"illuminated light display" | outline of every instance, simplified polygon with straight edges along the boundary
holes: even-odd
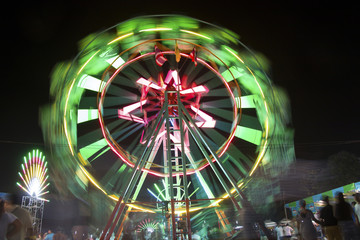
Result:
[[[22,183],[17,182],[17,185],[32,197],[42,200],[47,201],[43,196],[48,193],[47,189],[50,183],[47,182],[48,178],[47,171],[48,171],[47,167],[47,163],[45,160],[45,156],[38,150],[34,150],[28,153],[28,156],[24,156],[24,162],[21,166],[23,171],[18,173],[22,181]]]
[[[140,222],[137,226],[136,230],[137,232],[141,232],[145,230],[151,232],[151,233],[155,231],[155,229],[157,229],[159,224],[156,220],[152,220],[148,218],[149,219],[145,219]]]
[[[144,32],[159,31],[169,31],[173,29],[169,28],[151,28],[149,29],[145,29],[138,31],[140,32]]]
[[[94,91],[97,92],[102,90],[104,84],[103,83],[102,81],[94,77],[90,76],[86,74],[83,74],[78,84],[78,87]]]
[[[201,34],[188,30],[182,29],[179,30],[182,32],[183,32],[198,36],[206,39],[211,40],[211,38]]]
[[[115,69],[117,69],[124,63],[126,62],[120,57],[116,56],[115,57],[108,59],[105,61],[112,65]]]
[[[232,199],[232,195],[247,187],[250,181],[255,182],[258,166],[269,166],[279,159],[288,159],[285,168],[293,156],[279,157],[291,152],[278,148],[271,148],[273,140],[279,145],[285,142],[286,123],[278,116],[280,104],[272,84],[253,54],[231,32],[199,20],[180,16],[154,16],[136,18],[120,24],[100,34],[82,50],[70,67],[63,71],[63,75],[54,76],[53,86],[63,86],[54,95],[55,102],[48,115],[44,110],[42,124],[45,132],[49,137],[47,141],[62,162],[57,164],[59,169],[70,174],[81,169],[88,181],[83,182],[85,192],[87,184],[91,184],[115,202],[125,196],[125,206],[155,213],[160,211],[149,205],[137,204],[151,195],[157,201],[189,199],[204,199],[188,210],[195,214],[199,209],[220,208],[225,199]],[[187,186],[188,181],[192,183],[190,192],[178,195],[171,192],[178,186]],[[154,185],[155,190],[148,187],[149,181],[159,182],[163,183],[162,191],[158,184]],[[221,209],[215,209],[216,217],[227,218]],[[73,188],[74,195],[82,196],[78,188]],[[185,213],[183,209],[176,209],[176,214]],[[229,224],[224,220],[219,220],[223,226]],[[270,160],[263,163],[265,157]],[[62,143],[60,150],[58,142]],[[70,187],[72,182],[68,179]]]
[[[80,123],[92,120],[98,118],[98,110],[96,109],[78,109],[78,121],[76,122]]]
[[[145,85],[145,86],[153,88],[157,90],[163,89],[163,88],[154,83],[150,82],[150,81],[143,78],[139,78],[141,79],[137,80],[137,83],[140,84]]]
[[[106,44],[109,45],[113,43],[121,40],[130,36],[134,34],[135,33],[130,32],[130,33],[125,34],[114,39],[108,43]]]

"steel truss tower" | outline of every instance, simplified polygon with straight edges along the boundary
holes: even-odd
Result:
[[[28,196],[23,196],[22,198],[22,202],[21,207],[29,211],[30,215],[31,215],[32,225],[33,230],[35,234],[40,234],[41,232],[42,227],[42,223],[44,207],[44,200],[38,199],[34,197]]]

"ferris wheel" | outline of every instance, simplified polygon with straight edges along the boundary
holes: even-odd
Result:
[[[55,123],[49,131],[54,136],[53,143],[64,143],[55,151],[65,156],[64,164],[75,173],[83,183],[91,184],[117,203],[102,237],[108,239],[107,230],[112,232],[130,208],[156,213],[165,206],[169,211],[172,227],[171,236],[176,239],[176,217],[181,215],[185,219],[187,232],[191,227],[191,214],[205,208],[217,207],[230,198],[237,211],[239,207],[240,188],[245,187],[245,180],[252,177],[263,160],[270,141],[273,125],[271,104],[273,96],[271,84],[252,53],[239,41],[234,33],[202,21],[187,17],[166,15],[141,17],[126,21],[104,31],[90,36],[82,42],[82,50],[71,64],[59,69],[65,73],[54,78],[52,86],[56,87],[55,102],[51,117]],[[229,225],[221,211],[215,210],[221,224]]]

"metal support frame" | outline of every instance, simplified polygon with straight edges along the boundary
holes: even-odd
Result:
[[[221,184],[226,192],[229,196],[238,211],[240,211],[241,208],[239,204],[235,199],[225,181],[209,155],[206,150],[211,154],[222,171],[230,183],[236,191],[241,198],[240,191],[236,183],[231,177],[223,166],[220,160],[215,152],[210,148],[202,134],[181,102],[179,104],[179,111],[182,111],[187,119],[184,119],[189,131],[195,140],[202,153],[208,162]]]
[[[156,141],[156,136],[158,135],[160,128],[159,124],[163,118],[163,113],[166,106],[165,104],[160,111],[153,129],[150,136],[154,136],[147,144],[148,147],[146,147],[142,155],[136,162],[133,168],[134,170],[126,185],[127,186],[123,193],[119,198],[117,203],[111,215],[107,224],[104,229],[102,234],[99,240],[109,240],[115,228],[124,212],[125,207],[133,191],[134,187],[138,180],[142,171],[140,170],[146,165],[146,160],[150,155]]]
[[[186,118],[185,122],[190,132],[194,138],[197,144],[214,172],[231,200],[239,213],[241,209],[241,203],[247,208],[256,216],[256,220],[261,228],[269,239],[271,239],[271,235],[268,230],[265,226],[263,222],[253,208],[251,204],[247,199],[245,195],[241,192],[238,186],[236,181],[230,176],[222,164],[216,153],[212,151],[212,150],[207,143],[204,137],[181,102],[179,104],[180,108],[179,110],[183,111]],[[207,154],[205,148],[207,149],[213,157],[223,173],[237,193],[239,198],[239,202],[235,200],[235,196],[231,193],[229,189],[217,168],[216,168],[209,155]],[[204,149],[203,143],[205,147]]]
[[[189,207],[189,196],[187,187],[188,185],[186,171],[186,157],[184,145],[184,136],[183,121],[183,117],[178,104],[181,102],[180,96],[179,89],[172,91],[165,91],[165,105],[167,105],[165,112],[165,120],[167,139],[166,145],[166,149],[168,164],[168,168],[170,188],[170,195],[172,219],[172,239],[177,239],[177,235],[184,235],[187,239],[191,240],[191,225]],[[185,217],[179,216],[181,217],[175,217],[175,202],[174,193],[173,178],[172,174],[173,170],[173,162],[175,162],[176,170],[179,170],[179,161],[181,161],[182,171],[182,182],[184,190],[185,206],[186,210],[185,213]],[[170,133],[175,134],[175,131],[179,131],[180,139],[180,143],[171,143]],[[186,229],[180,229],[177,225],[176,218],[182,223],[184,218],[186,219]],[[176,94],[176,102],[169,102],[168,94]],[[169,108],[176,109],[178,113],[177,116],[173,113],[169,113]],[[179,189],[181,188],[181,179],[180,175],[175,177],[178,178]],[[180,145],[180,150],[181,156],[178,155],[178,151],[175,145]],[[174,128],[175,124],[179,124],[178,128]],[[170,122],[171,118],[173,121],[172,125]],[[175,123],[176,119],[179,121]]]
[[[41,233],[43,216],[44,206],[44,200],[38,199],[31,196],[24,196],[23,195],[22,200],[21,208],[23,208],[29,211],[31,218],[32,222],[32,226],[34,233],[39,234]]]
[[[229,174],[222,164],[216,153],[212,150],[199,129],[181,102],[179,90],[174,91],[165,91],[165,101],[160,111],[150,135],[152,138],[148,140],[147,145],[141,157],[136,161],[133,172],[126,185],[126,187],[119,199],[99,240],[109,240],[111,235],[123,214],[127,203],[141,174],[141,169],[145,166],[148,159],[154,146],[162,124],[165,122],[166,134],[166,158],[168,166],[168,171],[169,193],[171,208],[171,231],[172,239],[176,240],[179,234],[184,235],[191,240],[191,225],[189,209],[189,198],[187,186],[186,163],[187,155],[185,154],[184,139],[184,125],[185,125],[195,141],[200,150],[208,162],[211,168],[217,177],[220,183],[228,195],[238,212],[240,212],[241,204],[248,205],[253,212],[251,205],[239,189],[237,183]],[[175,205],[176,201],[174,195],[173,170],[174,165],[172,161],[175,161],[175,168],[179,169],[181,160],[182,173],[178,175],[178,184],[181,183],[180,175],[181,175],[184,188],[184,192],[186,211],[186,232],[177,232],[177,228],[175,212]],[[171,143],[170,133],[174,133],[174,131],[179,131],[180,143]],[[176,101],[169,104],[168,94],[176,94]],[[232,193],[220,171],[222,172],[237,194]],[[175,122],[179,124],[178,129],[174,129],[170,122],[171,118],[175,124]],[[177,116],[169,112],[169,108],[177,109]],[[176,150],[175,144],[180,145],[180,151],[181,157],[178,152],[171,152]],[[239,200],[235,199],[236,194]],[[211,161],[214,157],[215,162]],[[218,168],[214,165],[217,164]]]

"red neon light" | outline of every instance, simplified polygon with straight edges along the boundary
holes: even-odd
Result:
[[[145,85],[145,86],[153,88],[157,90],[163,90],[163,88],[152,82],[143,78],[139,78],[137,81],[138,84]]]
[[[180,94],[185,95],[185,94],[196,93],[207,93],[208,91],[209,90],[205,87],[206,86],[200,85],[192,88],[190,88],[183,90],[180,91]]]
[[[131,167],[135,166],[122,151],[114,146],[116,143],[109,140],[110,137],[105,129],[105,128],[102,116],[102,105],[106,91],[106,90],[117,75],[124,67],[147,56],[156,54],[154,52],[150,52],[133,59],[124,64],[114,72],[106,83],[101,93],[100,100],[98,105],[99,121],[102,133],[111,150],[127,164]],[[191,93],[197,93],[208,92],[207,88],[201,85],[192,88],[181,90],[181,81],[178,75],[178,72],[174,70],[170,70],[168,73],[164,83],[170,84],[171,79],[174,79],[173,84],[175,88],[180,90],[183,95]],[[139,103],[131,104],[128,109],[119,110],[119,117],[124,119],[142,123],[144,123],[144,120],[128,113],[135,109],[145,104],[146,103],[140,104],[147,100],[143,100]],[[213,118],[202,111],[192,106],[190,108],[194,108],[196,113],[206,121],[202,122],[198,122],[195,124],[199,127],[214,127],[216,122]],[[230,87],[226,80],[212,67],[207,63],[201,59],[197,58],[197,61],[201,63],[216,74],[223,82],[227,89],[233,101],[236,102]],[[161,83],[162,87],[143,78],[140,78],[137,82],[142,85],[158,90],[166,89],[166,85]],[[235,124],[227,141],[218,149],[222,149],[219,155],[220,158],[225,152],[229,146],[235,135],[236,125]],[[161,173],[153,170],[143,168],[141,170],[150,174],[161,177],[168,177],[168,174]],[[195,173],[196,171],[200,171],[210,164],[206,163],[198,168],[189,170],[186,174],[189,175]],[[234,118],[237,122],[237,108],[234,103]],[[186,54],[180,53],[182,57],[191,58]],[[169,51],[161,53],[165,54],[172,54],[175,52]],[[181,173],[174,173],[173,176],[184,175]],[[165,133],[161,132],[159,135],[162,137]],[[215,162],[215,158],[211,161]]]
[[[144,100],[140,101],[140,102],[129,105],[123,108],[122,112],[125,114],[130,112],[136,109],[145,104],[146,104],[147,100]]]

